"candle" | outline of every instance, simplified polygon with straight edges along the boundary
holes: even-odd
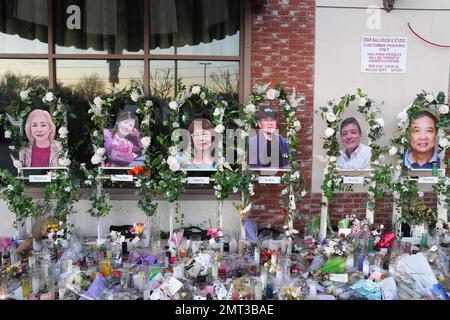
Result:
[[[310,284],[309,289],[309,296],[311,299],[315,299],[317,296],[317,286],[314,284]]]
[[[262,286],[260,282],[256,283],[254,291],[254,296],[255,300],[262,300]]]
[[[214,280],[217,280],[218,278],[219,271],[219,267],[218,263],[214,262],[216,263],[213,263],[212,268],[212,276]]]
[[[364,254],[363,256],[363,254],[359,254],[358,259],[358,271],[363,272]]]
[[[260,251],[258,247],[255,247],[254,252],[254,257],[256,269],[258,269],[260,265]]]

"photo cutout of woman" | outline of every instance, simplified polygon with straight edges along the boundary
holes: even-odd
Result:
[[[128,111],[119,114],[116,120],[114,128],[108,129],[104,129],[104,145],[106,156],[105,167],[133,167],[137,165],[143,165],[142,153],[144,148],[140,140],[139,123],[138,117],[133,113]]]
[[[188,155],[186,154],[180,154],[182,166],[186,169],[191,170],[215,170],[217,166],[214,153],[213,136],[214,127],[210,120],[203,118],[197,118],[192,121],[188,129],[191,139],[193,147],[192,153]]]
[[[56,127],[48,111],[40,109],[34,109],[28,116],[25,125],[25,132],[29,141],[28,145],[20,150],[19,155],[19,159],[22,163],[24,167],[40,167],[44,168],[60,166],[58,162],[62,154],[62,147],[61,143],[55,140]]]

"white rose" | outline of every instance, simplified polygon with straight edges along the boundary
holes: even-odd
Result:
[[[266,95],[267,99],[272,100],[273,100],[279,97],[280,92],[277,90],[273,89],[269,89],[266,93]]]
[[[200,86],[196,85],[197,86],[193,86],[191,90],[191,93],[194,94],[199,94],[201,90]]]
[[[439,129],[438,132],[438,136],[441,137],[445,137],[446,135],[446,134],[445,130],[441,129]]]
[[[58,161],[58,163],[62,166],[66,167],[70,165],[71,161],[69,159],[61,158]]]
[[[178,122],[173,122],[172,125],[173,128],[179,128],[180,126]]]
[[[424,195],[425,194],[421,191],[418,192],[418,197],[423,197]]]
[[[101,108],[102,103],[103,101],[100,97],[96,97],[94,100],[94,103],[97,108]]]
[[[141,142],[144,147],[145,148],[146,148],[150,145],[151,141],[151,138],[146,136],[146,137],[141,138]]]
[[[178,163],[176,157],[172,156],[169,156],[166,161],[169,166]]]
[[[303,190],[301,193],[302,198],[303,197],[307,194],[306,190]]]
[[[400,122],[405,123],[406,123],[408,119],[408,115],[407,112],[401,111],[403,112],[401,112],[397,114],[397,118]]]
[[[145,104],[147,106],[145,107],[149,107],[153,106],[153,102],[151,100],[147,100]]]
[[[385,123],[383,119],[381,118],[379,118],[375,120],[380,127],[384,127]]]
[[[99,164],[102,160],[102,157],[97,154],[96,153],[93,157],[92,155],[91,162],[91,163],[95,165]]]
[[[296,130],[300,130],[301,128],[301,124],[299,120],[296,120],[293,124],[293,125]]]
[[[235,119],[233,120],[238,127],[243,127],[244,125],[243,121],[240,119]]]
[[[326,118],[328,122],[332,122],[336,121],[336,117],[334,113],[332,112],[328,112],[326,116]]]
[[[398,151],[397,147],[392,146],[389,150],[389,155],[394,156],[396,155]]]
[[[214,112],[213,113],[214,116],[218,116],[221,115],[221,109],[219,108],[215,108]]]
[[[328,139],[329,138],[334,135],[335,131],[335,130],[331,128],[327,128],[325,131],[325,135]]]
[[[140,96],[138,92],[134,90],[134,91],[131,92],[130,97],[134,102],[137,102],[138,101]]]
[[[22,162],[18,160],[14,160],[13,163],[14,167],[18,169],[22,168]]]
[[[442,114],[447,114],[449,111],[449,106],[444,104],[443,104],[439,106],[439,113]]]
[[[255,104],[254,106],[252,103],[251,103],[247,105],[243,110],[245,113],[250,114],[254,113],[256,110]]]
[[[84,184],[88,186],[92,185],[92,182],[90,180],[86,180],[85,179]]]
[[[45,96],[45,100],[49,102],[52,102],[54,100],[54,96],[52,92],[48,92]]]
[[[220,124],[221,125],[217,125],[214,130],[216,131],[214,132],[220,133],[224,132],[225,128],[224,126]]]
[[[208,105],[208,100],[203,100],[204,105]]]
[[[178,171],[180,169],[180,165],[177,163],[173,163],[175,164],[170,164],[169,167],[170,170],[173,171]]]
[[[336,160],[337,160],[335,156],[331,156],[330,158],[329,156],[329,162],[332,163],[336,162]]]
[[[66,187],[64,190],[68,193],[72,191],[73,190],[69,187]]]
[[[15,147],[11,145],[12,146],[7,147],[11,150],[15,150]]]
[[[432,103],[435,99],[436,98],[432,95],[434,94],[428,93],[425,98],[428,103]]]
[[[365,106],[367,102],[367,101],[366,97],[361,97],[358,104],[360,106]]]
[[[29,90],[24,90],[26,91],[21,91],[20,93],[20,97],[22,101],[28,99],[29,94]]]
[[[11,138],[11,132],[7,130],[4,132],[4,137],[8,139]]]
[[[444,148],[448,147],[449,146],[449,142],[447,138],[441,138],[439,142],[439,145]]]
[[[103,148],[99,148],[96,150],[96,154],[100,156],[101,156],[105,154],[105,149]]]
[[[66,127],[63,127],[59,128],[58,132],[59,134],[62,138],[66,137],[69,132]]]
[[[178,103],[174,101],[173,101],[169,103],[169,108],[173,110],[177,110],[178,108]]]

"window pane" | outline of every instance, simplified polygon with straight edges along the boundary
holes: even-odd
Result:
[[[143,85],[143,61],[105,60],[59,60],[56,64],[56,73],[58,85],[70,88],[78,92],[85,97],[89,98],[93,98],[97,95],[108,93],[110,89],[117,88],[121,89],[134,84]]]
[[[55,47],[56,53],[95,54],[130,54],[143,53],[143,0],[91,0],[87,1],[79,0],[60,0],[54,1],[55,25]]]
[[[63,97],[70,103],[70,111],[75,114],[77,118],[69,120],[69,144],[72,149],[73,160],[79,163],[90,163],[91,153],[91,144],[87,133],[90,129],[89,101],[93,101],[96,96],[101,95],[108,94],[112,88],[122,89],[130,86],[133,82],[142,85],[143,79],[143,61],[105,60],[59,60],[56,65],[56,70],[58,89]]]
[[[0,107],[4,107],[10,100],[19,99],[19,92],[30,87],[35,87],[38,85],[43,85],[44,87],[48,87],[48,64],[47,60],[32,60],[10,59],[0,59]]]
[[[152,94],[161,98],[167,101],[174,96],[175,85],[179,79],[187,88],[194,84],[201,84],[206,86],[211,90],[218,93],[235,97],[239,97],[239,62],[227,61],[186,61],[182,60],[176,61],[162,61],[152,60],[150,63],[150,90]]]
[[[152,54],[174,54],[197,55],[231,55],[235,56],[239,55],[240,0],[150,0],[150,46]]]
[[[0,53],[48,53],[47,14],[47,0],[0,0]]]

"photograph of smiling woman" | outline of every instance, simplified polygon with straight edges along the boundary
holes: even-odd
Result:
[[[19,159],[22,163],[24,167],[40,167],[44,168],[51,167],[56,167],[60,166],[58,161],[62,154],[62,146],[60,142],[54,140],[56,131],[56,127],[48,111],[40,109],[34,109],[28,116],[25,125],[25,132],[29,141],[28,145],[20,150],[19,155]]]
[[[106,156],[105,167],[133,167],[139,164],[143,165],[143,161],[137,161],[142,154],[143,150],[143,146],[140,140],[139,121],[136,115],[131,112],[124,112],[118,115],[114,128],[110,129],[104,129],[104,145]]]
[[[346,170],[361,170],[370,169],[371,157],[371,148],[361,143],[362,135],[361,126],[355,117],[348,117],[341,122],[340,129],[340,135],[342,143],[345,148],[340,151],[340,155],[336,161],[336,165],[339,169]]]
[[[217,170],[218,154],[217,150],[219,141],[223,141],[219,134],[215,132],[213,124],[207,118],[196,118],[190,123],[188,130],[184,130],[183,141],[187,142],[188,150],[182,150],[177,156],[181,163],[183,168],[191,171],[202,170]]]

